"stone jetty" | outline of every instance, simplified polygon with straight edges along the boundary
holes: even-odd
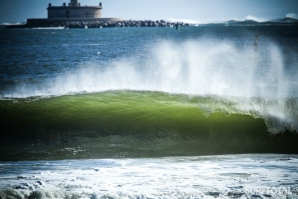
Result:
[[[111,21],[103,22],[99,21],[83,22],[76,22],[61,24],[58,25],[63,26],[66,28],[103,28],[122,27],[175,27],[177,24],[178,23],[179,26],[189,26],[189,24],[185,23],[175,22],[167,22],[163,20],[151,21],[153,20],[123,20],[119,21]]]
[[[40,21],[37,23],[35,19],[34,23],[29,20],[28,19],[27,24],[21,25],[12,25],[5,27],[8,28],[35,28],[40,27],[49,28],[53,27],[53,28],[57,27],[72,28],[102,28],[123,27],[176,27],[177,25],[180,27],[187,26],[191,26],[187,23],[179,22],[168,22],[164,20],[159,20],[155,21],[151,20],[77,20],[65,21],[67,20]]]

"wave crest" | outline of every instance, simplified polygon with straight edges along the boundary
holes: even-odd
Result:
[[[296,13],[288,13],[286,16],[286,18],[297,19],[298,19],[298,14]]]

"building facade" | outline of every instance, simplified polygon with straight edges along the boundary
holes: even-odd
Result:
[[[67,6],[64,2],[62,6],[52,6],[51,2],[47,8],[48,12],[48,19],[53,19],[70,18],[101,18],[102,16],[102,5],[103,4],[99,3],[99,6],[81,6],[78,0],[71,0],[68,4]]]

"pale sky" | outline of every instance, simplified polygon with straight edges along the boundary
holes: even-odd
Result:
[[[127,20],[131,19],[134,20],[162,20],[181,20],[199,23],[225,21],[234,19],[241,20],[247,18],[257,19],[262,21],[279,18],[284,18],[287,14],[292,13],[297,17],[298,9],[298,0],[101,0],[103,7],[103,17],[118,17]],[[48,2],[55,6],[61,6],[65,1],[68,5],[69,0],[0,0],[0,24],[5,23],[21,22],[26,20],[28,18],[47,18],[47,10]],[[100,0],[79,0],[81,5],[96,6],[99,4]]]

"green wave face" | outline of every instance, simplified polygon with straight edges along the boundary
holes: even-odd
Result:
[[[192,97],[185,95],[174,95],[158,92],[115,91],[101,93],[54,97],[41,99],[35,98],[2,100],[0,108],[0,122],[2,130],[0,156],[2,160],[21,159],[45,159],[80,158],[136,157],[148,157],[178,155],[197,155],[235,153],[257,153],[264,152],[287,153],[297,153],[297,134],[286,130],[282,133],[274,135],[268,131],[268,118],[264,118],[257,112],[239,109],[239,104],[234,100],[223,99],[214,96]]]

